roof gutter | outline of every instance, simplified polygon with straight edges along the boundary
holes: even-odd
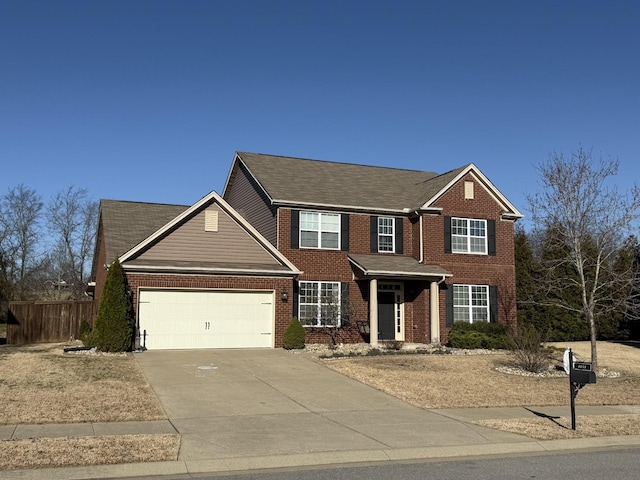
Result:
[[[284,200],[277,200],[275,199],[270,202],[273,206],[294,208],[296,207],[303,208],[310,208],[321,209],[323,208],[332,210],[349,211],[357,211],[373,213],[386,213],[400,215],[406,215],[410,212],[407,208],[397,209],[388,209],[373,207],[359,206],[317,203],[307,202],[296,202]]]
[[[281,277],[291,277],[301,275],[302,271],[290,271],[262,269],[244,269],[222,268],[200,267],[161,266],[153,265],[130,265],[122,264],[123,270],[131,272],[150,273],[156,273],[160,272],[178,274],[190,273],[194,274],[211,273],[222,275],[226,274],[231,275],[263,275]]]

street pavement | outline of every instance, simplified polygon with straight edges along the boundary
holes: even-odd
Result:
[[[474,425],[475,420],[534,417],[538,415],[569,416],[569,407],[490,408],[423,410],[324,367],[308,354],[298,354],[278,349],[248,350],[197,350],[149,351],[134,355],[163,406],[168,417],[167,421],[54,425],[18,425],[0,426],[0,439],[145,433],[178,433],[182,436],[178,461],[103,466],[4,471],[2,479],[79,479],[158,475],[172,475],[335,464],[514,454],[616,446],[640,446],[640,436],[607,437],[544,441]],[[614,415],[640,412],[639,406],[591,407],[577,406],[577,415]]]

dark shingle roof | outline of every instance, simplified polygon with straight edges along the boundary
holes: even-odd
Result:
[[[100,200],[100,211],[107,258],[107,262],[111,262],[116,258],[129,250],[189,208],[189,206],[146,203],[114,200]]]
[[[439,186],[447,183],[442,176],[432,172],[324,161],[242,152],[237,154],[275,203],[309,204],[327,206],[331,205],[355,208],[399,210],[417,208],[439,191]]]
[[[365,275],[386,276],[396,277],[401,276],[415,278],[434,277],[451,276],[450,272],[437,265],[428,265],[422,264],[412,257],[399,255],[359,254],[349,254],[348,256],[351,262]]]

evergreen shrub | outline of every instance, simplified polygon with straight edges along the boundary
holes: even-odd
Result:
[[[97,349],[106,352],[123,352],[131,350],[134,331],[132,306],[125,275],[117,259],[109,268],[100,300],[93,332],[93,343]]]
[[[306,333],[304,328],[298,319],[294,317],[284,333],[283,342],[283,348],[290,350],[293,349],[303,349],[305,346],[305,337]]]
[[[507,345],[507,331],[503,324],[484,322],[471,323],[459,321],[454,323],[449,333],[447,345],[453,348],[472,349],[504,349]]]

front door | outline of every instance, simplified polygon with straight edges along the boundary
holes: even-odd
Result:
[[[395,340],[395,309],[396,305],[395,298],[395,293],[392,291],[378,291],[377,295],[378,305],[378,318],[379,334],[378,336],[379,340]]]

